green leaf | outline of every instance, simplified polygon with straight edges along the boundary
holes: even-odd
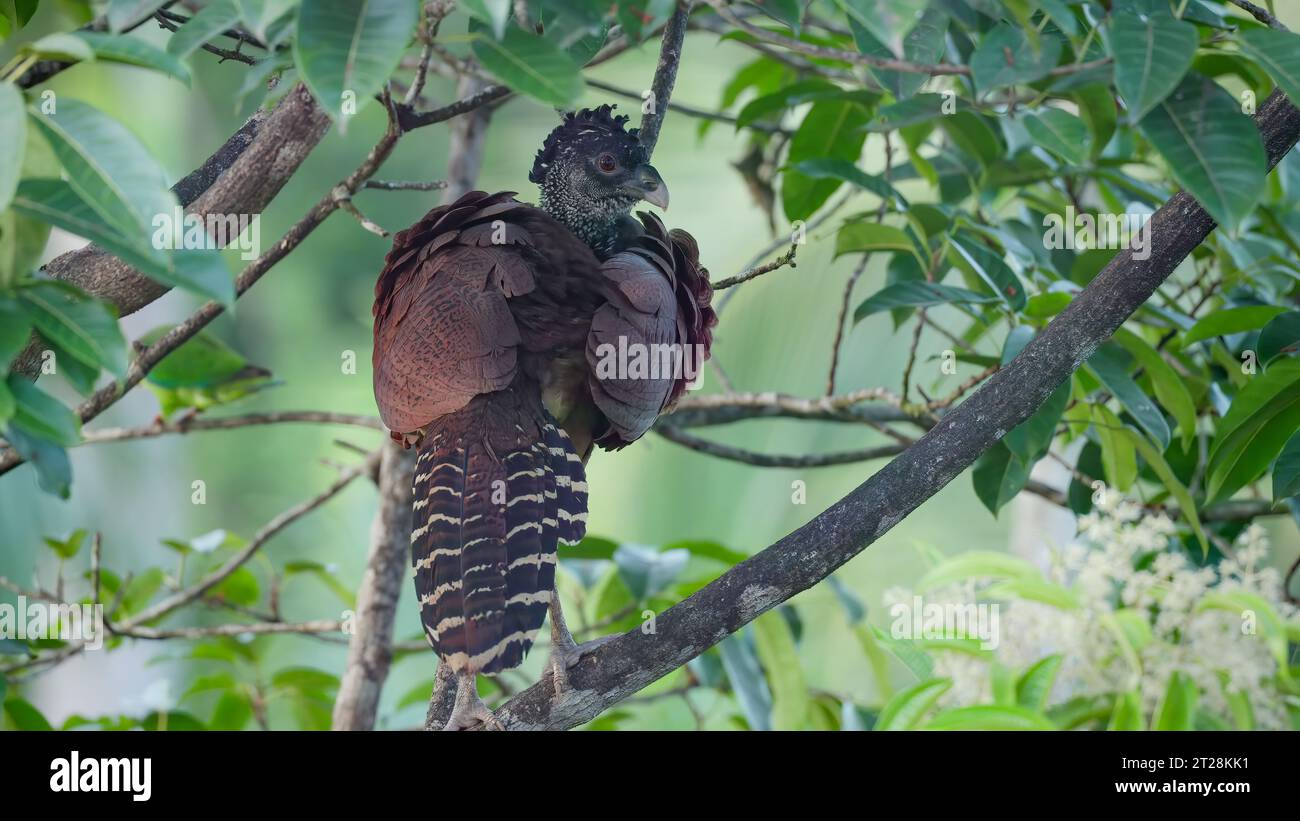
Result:
[[[1028,469],[1012,452],[1004,442],[1000,441],[977,459],[972,471],[972,478],[976,495],[989,511],[996,517],[999,510],[1025,487],[1029,478]]]
[[[1162,450],[1168,446],[1171,434],[1162,413],[1128,374],[1128,356],[1120,346],[1105,342],[1087,362],[1087,368],[1120,403],[1142,428],[1156,440]]]
[[[18,301],[0,297],[0,373],[7,372],[10,363],[18,353],[22,351],[28,343],[32,328],[31,319]]]
[[[951,688],[952,680],[948,678],[926,680],[898,692],[882,707],[874,729],[884,731],[913,729],[941,695]]]
[[[1016,701],[1019,706],[1040,713],[1045,710],[1047,701],[1063,659],[1060,654],[1045,657],[1028,668],[1019,678],[1016,683]]]
[[[881,311],[910,307],[927,307],[946,304],[977,304],[998,301],[996,297],[956,287],[918,281],[902,281],[887,286],[874,294],[859,305],[855,311],[854,322]]]
[[[1254,209],[1265,188],[1266,158],[1261,138],[1252,119],[1243,113],[1234,98],[1212,81],[1194,74],[1188,75],[1173,93],[1154,108],[1139,122],[1139,129],[1166,160],[1176,181],[1194,197],[1218,223],[1234,234],[1243,221]]]
[[[12,424],[32,435],[45,439],[66,447],[78,443],[80,438],[80,422],[73,412],[20,375],[9,374],[8,387],[16,402],[16,411]]]
[[[910,19],[916,19],[915,24],[902,40],[903,59],[925,65],[941,62],[946,46],[945,40],[948,24],[948,17],[938,9],[926,8],[920,12],[919,20],[914,14]],[[892,71],[869,66],[868,71],[895,99],[903,100],[912,96],[922,87],[928,78],[925,74]],[[880,39],[852,13],[848,17],[858,51],[868,55],[891,59],[896,56],[892,48]],[[871,19],[879,24],[873,14]]]
[[[752,622],[757,655],[765,670],[772,695],[772,710],[773,730],[799,730],[804,728],[810,713],[810,701],[794,639],[789,624],[779,610],[771,610]]]
[[[176,57],[138,38],[99,32],[78,31],[74,35],[89,45],[98,60],[132,65],[152,69],[172,77],[189,86],[192,80],[188,68]]]
[[[231,731],[242,730],[252,717],[252,709],[247,697],[239,693],[227,692],[220,697],[214,709],[213,716],[208,726],[210,730]]]
[[[305,694],[329,692],[338,688],[338,677],[327,672],[311,668],[301,667],[293,667],[280,670],[272,676],[272,686],[279,688]]]
[[[1164,695],[1154,715],[1152,729],[1159,731],[1188,731],[1193,729],[1197,705],[1198,693],[1196,685],[1188,675],[1180,671],[1175,671],[1171,676]]]
[[[172,212],[176,202],[161,168],[135,136],[122,125],[91,106],[75,100],[60,100],[56,115],[34,115],[34,121],[48,141],[67,173],[69,185],[100,218],[123,235],[128,243],[148,258],[161,260],[165,258],[147,242],[148,228],[156,215]]]
[[[59,32],[45,36],[32,43],[21,46],[22,53],[36,56],[41,59],[68,62],[92,61],[94,57],[93,49],[89,45],[72,33]]]
[[[1017,706],[976,705],[968,707],[954,708],[942,712],[920,729],[929,730],[956,730],[963,731],[978,730],[1013,731],[1056,730],[1055,726],[1042,714]]]
[[[26,430],[17,425],[17,412],[15,418],[5,431],[5,437],[13,448],[37,471],[38,484],[42,490],[65,499],[69,497],[71,480],[71,468],[65,449],[47,437]],[[9,387],[10,392],[14,394],[12,382]]]
[[[976,91],[981,95],[999,87],[1032,83],[1046,76],[1059,62],[1063,45],[1059,36],[1039,35],[1034,43],[1025,30],[1004,21],[983,36],[979,46],[971,56],[969,63]]]
[[[54,281],[41,281],[22,288],[19,292],[19,298],[32,322],[43,336],[83,363],[96,369],[102,366],[120,378],[125,378],[128,363],[125,342],[113,311],[103,303],[82,294],[70,286]]]
[[[867,109],[859,103],[845,100],[825,100],[813,104],[791,139],[786,161],[792,168],[805,160],[833,158],[853,164],[858,160],[866,135],[863,129],[869,119]],[[781,195],[785,217],[791,221],[807,219],[824,204],[842,183],[834,178],[811,178],[795,170],[787,170],[782,178]]]
[[[1275,501],[1300,494],[1300,433],[1296,433],[1288,441],[1277,458],[1273,466],[1273,497]]]
[[[1074,593],[1066,587],[1037,578],[1013,578],[994,583],[981,591],[981,597],[997,600],[1012,600],[1021,599],[1041,602],[1062,610],[1077,609],[1079,603]]]
[[[874,194],[898,210],[903,210],[908,207],[907,202],[896,189],[880,176],[868,174],[846,160],[831,158],[803,160],[791,168],[796,171],[812,179],[831,178],[848,182]],[[875,224],[859,222],[853,224]]]
[[[1280,670],[1287,671],[1288,659],[1288,637],[1286,625],[1274,607],[1265,598],[1243,590],[1217,591],[1206,593],[1197,604],[1196,611],[1221,610],[1234,615],[1241,619],[1244,626],[1247,617],[1253,618]]]
[[[1136,448],[1126,432],[1126,428],[1116,415],[1100,403],[1091,405],[1091,416],[1101,450],[1103,469],[1107,482],[1113,487],[1121,492],[1127,492],[1137,477]]]
[[[745,639],[744,633],[729,636],[719,644],[720,657],[728,680],[750,728],[756,730],[771,729],[772,698],[755,654]]]
[[[949,584],[973,578],[988,579],[1041,579],[1039,571],[1026,560],[1001,552],[973,550],[961,553],[946,560],[926,573],[915,585],[915,590],[920,594]]]
[[[1203,553],[1208,554],[1209,546],[1201,525],[1194,500],[1187,488],[1179,481],[1159,449],[1154,446],[1138,432],[1126,428],[1122,431],[1127,436],[1179,505],[1180,514],[1192,530],[1201,546]]]
[[[1043,148],[1055,154],[1073,165],[1082,165],[1090,155],[1090,132],[1083,120],[1060,109],[1048,108],[1037,114],[1026,115],[1023,119],[1024,125],[1030,136]]]
[[[1294,431],[1300,427],[1300,359],[1287,359],[1278,361],[1265,372],[1252,378],[1234,399],[1228,411],[1220,421],[1209,454],[1207,489],[1208,504],[1225,499],[1258,477],[1280,452]]]
[[[1134,690],[1125,692],[1116,700],[1107,729],[1113,731],[1141,731],[1144,727],[1140,693]]]
[[[410,0],[371,0],[341,3],[336,0],[302,0],[297,17],[297,33],[293,45],[294,59],[299,72],[317,100],[336,119],[347,120],[376,94],[396,69],[410,41],[418,19],[419,4]]]
[[[1244,53],[1266,70],[1292,101],[1300,100],[1300,36],[1292,32],[1263,28],[1241,29],[1236,41]]]
[[[525,31],[516,26],[510,26],[499,41],[483,35],[475,39],[472,46],[475,55],[486,69],[508,86],[554,106],[569,107],[582,94],[585,84],[576,62],[556,45],[540,36]]]
[[[26,120],[23,97],[14,85],[9,83],[0,83],[0,144],[5,148],[0,153],[0,212],[6,211],[12,199],[21,174],[26,143]]]
[[[1243,332],[1263,327],[1273,319],[1286,311],[1286,307],[1275,305],[1263,305],[1259,306],[1244,306],[1217,310],[1197,321],[1184,335],[1183,342],[1184,346],[1219,336]]]
[[[233,27],[240,19],[240,12],[234,0],[216,0],[208,3],[175,31],[168,40],[167,52],[175,57],[182,58],[189,55],[220,33]]]
[[[1027,300],[1024,288],[1017,276],[1000,256],[973,236],[957,234],[949,238],[949,259],[964,270],[980,279],[1012,310],[1019,311],[1025,307]]]
[[[876,222],[862,220],[845,224],[837,234],[835,253],[837,257],[845,254],[884,251],[900,251],[911,252],[914,248],[912,241],[904,231],[896,227]]]
[[[1175,18],[1164,3],[1142,9],[1117,9],[1112,18],[1110,45],[1115,62],[1115,85],[1125,102],[1133,123],[1140,121],[1175,89],[1191,66],[1199,42],[1195,25]]]
[[[1138,335],[1122,327],[1115,332],[1113,339],[1134,357],[1150,378],[1158,401],[1174,418],[1178,425],[1184,444],[1190,443],[1195,434],[1197,417],[1195,402],[1183,379],[1155,348]]]
[[[1110,141],[1116,130],[1118,113],[1114,97],[1108,85],[1095,84],[1076,89],[1072,94],[1078,105],[1079,114],[1086,123],[1090,133],[1089,154],[1094,158],[1100,155]]]
[[[1300,311],[1290,311],[1273,317],[1262,329],[1256,346],[1259,364],[1265,365],[1280,356],[1287,355],[1300,351]]]
[[[686,567],[690,554],[685,550],[660,551],[655,548],[637,545],[625,544],[618,547],[613,557],[620,576],[636,601],[640,602],[665,590]]]
[[[1044,456],[1056,435],[1056,429],[1069,402],[1071,393],[1071,387],[1068,381],[1053,392],[1039,409],[1032,414],[1028,419],[1007,433],[1002,441],[1022,464],[1031,465]]]
[[[79,529],[72,532],[69,536],[62,540],[47,537],[42,540],[54,553],[64,560],[72,559],[78,554],[87,534],[84,529]]]
[[[869,132],[880,133],[892,131],[909,126],[924,123],[968,109],[969,102],[961,98],[933,93],[924,93],[896,103],[879,108],[873,117],[865,127]],[[951,111],[945,111],[945,105],[951,107]]]
[[[4,711],[14,729],[25,731],[51,731],[53,728],[43,715],[32,705],[24,699],[14,696],[4,701]]]

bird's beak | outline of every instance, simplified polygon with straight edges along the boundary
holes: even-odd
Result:
[[[669,203],[669,194],[668,189],[658,171],[652,165],[646,164],[637,168],[634,182],[630,183],[630,187],[645,201],[662,209],[667,210]]]

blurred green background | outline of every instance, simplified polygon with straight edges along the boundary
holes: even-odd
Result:
[[[24,584],[37,572],[48,584],[54,565],[40,538],[82,528],[103,533],[105,564],[121,572],[175,564],[162,539],[188,539],[218,528],[248,537],[267,519],[328,486],[336,471],[322,460],[356,461],[335,439],[372,448],[382,435],[356,428],[280,425],[75,448],[73,496],[66,503],[39,491],[27,466],[0,478],[0,573]],[[271,409],[376,413],[370,386],[370,309],[374,280],[389,245],[340,212],[274,269],[213,330],[286,384],[215,414]],[[747,554],[757,551],[811,518],[869,476],[879,462],[808,470],[766,469],[719,461],[650,435],[621,453],[598,453],[590,462],[591,534],[643,545],[706,538]],[[742,286],[724,311],[713,349],[738,391],[774,390],[813,398],[824,391],[835,322],[853,259],[831,260],[834,220],[811,234],[797,264]],[[177,180],[201,163],[244,121],[233,102],[248,68],[201,52],[193,55],[193,89],[149,71],[102,64],[73,67],[48,84],[57,94],[90,101],[131,128]],[[730,163],[742,157],[744,141],[729,125],[717,124],[700,139],[697,119],[670,112],[654,160],[673,193],[667,223],[694,233],[714,279],[732,275],[771,240],[767,223]],[[945,553],[1007,548],[1011,539],[1044,545],[1070,536],[1070,527],[1038,514],[1036,500],[1019,500],[996,520],[978,503],[964,474],[837,574],[887,624],[879,607],[883,589],[913,582],[926,569],[917,546],[930,545]],[[178,649],[138,641],[132,648],[72,662],[32,681],[26,694],[56,725],[71,712],[92,715],[135,709],[171,681],[174,698],[188,679],[181,663],[145,664]],[[337,499],[289,528],[265,549],[278,565],[297,557],[327,563],[353,588],[364,570],[375,491],[357,481]],[[866,703],[877,701],[867,665],[833,592],[824,584],[794,599],[804,626],[800,652],[809,685]],[[383,113],[371,104],[342,135],[333,129],[261,219],[261,242],[265,248],[359,162],[383,129]],[[554,110],[520,97],[494,113],[479,188],[536,194],[526,177],[536,150],[557,119]],[[865,427],[777,419],[699,430],[708,437],[768,453],[805,454],[881,443],[884,438]],[[845,331],[837,387],[842,391],[883,384],[897,391],[909,343],[882,315]],[[749,53],[704,32],[688,36],[674,100],[709,109]],[[442,179],[447,151],[448,127],[439,124],[406,137],[378,179]],[[381,726],[412,727],[423,719],[423,704],[394,709],[402,694],[433,676],[435,656],[425,651],[398,660],[386,691]],[[438,193],[369,191],[356,200],[367,216],[393,232],[411,223],[438,202]],[[312,638],[273,637],[273,662],[341,671],[345,646]],[[284,590],[283,613],[292,620],[339,618],[344,606],[328,589],[297,579]],[[592,77],[640,90],[652,75],[658,47],[652,42],[590,72]],[[191,295],[172,293],[123,322],[128,339],[184,317],[199,304]],[[136,390],[90,426],[143,425],[154,418],[158,403],[146,390]],[[678,699],[641,706],[625,727],[692,727],[690,715]],[[944,377],[930,357],[944,347],[929,333],[917,378],[930,395],[946,395],[971,372]],[[1276,516],[1265,521],[1274,539],[1274,562],[1285,568],[1300,550],[1295,523]],[[398,615],[398,640],[419,638],[419,621],[409,585]],[[57,6],[45,5],[29,30],[32,37],[61,27]],[[873,263],[856,287],[859,298],[881,286],[884,266]],[[699,699],[710,726],[726,726],[727,706]],[[441,103],[454,98],[454,88],[434,77],[426,94]],[[583,104],[615,101],[636,119],[636,104],[589,90]],[[55,231],[46,259],[82,243]],[[880,167],[881,146],[874,135],[867,145],[867,168]],[[191,504],[192,481],[206,482],[207,504]],[[356,353],[357,374],[345,375],[340,363],[348,350]],[[806,482],[807,504],[792,503],[792,482]],[[137,34],[164,45],[166,33],[145,25]],[[523,668],[533,677],[546,655],[539,648]],[[88,560],[84,550],[67,574],[78,579]],[[74,402],[73,391],[48,379],[59,397]],[[464,18],[451,18],[444,31],[463,31]],[[233,272],[242,265],[237,253],[226,252]],[[719,389],[711,370],[702,390]]]

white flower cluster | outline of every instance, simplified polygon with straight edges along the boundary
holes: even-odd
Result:
[[[1179,549],[1175,525],[1165,515],[1148,515],[1140,506],[1114,492],[1101,493],[1093,512],[1080,518],[1077,540],[1055,553],[1046,580],[1069,589],[1080,606],[1068,610],[1022,597],[1001,603],[1000,642],[985,656],[950,649],[934,651],[934,675],[954,680],[938,705],[945,708],[991,702],[990,664],[994,661],[1018,671],[1053,653],[1063,657],[1047,707],[1073,699],[1138,691],[1148,721],[1158,708],[1174,671],[1188,675],[1199,689],[1198,712],[1209,722],[1235,727],[1229,697],[1247,696],[1258,729],[1290,728],[1284,694],[1277,686],[1279,664],[1266,639],[1260,614],[1202,607],[1207,595],[1240,592],[1266,600],[1283,622],[1296,620],[1298,612],[1283,596],[1281,573],[1263,565],[1269,546],[1264,528],[1252,523],[1238,538],[1229,555],[1215,566],[1196,567]],[[992,580],[975,578],[925,594],[925,601],[956,604],[973,603]],[[886,605],[910,598],[910,593],[896,588],[886,593]]]

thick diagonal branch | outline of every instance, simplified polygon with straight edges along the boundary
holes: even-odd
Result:
[[[570,692],[557,701],[549,676],[497,709],[497,718],[509,729],[566,729],[582,724],[681,666],[770,609],[818,583],[870,545],[957,476],[1006,433],[1031,415],[1122,323],[1148,299],[1175,268],[1216,226],[1208,214],[1186,193],[1176,194],[1151,219],[1151,255],[1144,261],[1135,260],[1130,250],[1122,252],[1014,359],[905,452],[812,521],[732,569],[689,598],[658,615],[653,634],[634,629],[592,652],[569,672]],[[1274,92],[1255,115],[1272,168],[1300,139],[1300,112],[1279,92]]]

